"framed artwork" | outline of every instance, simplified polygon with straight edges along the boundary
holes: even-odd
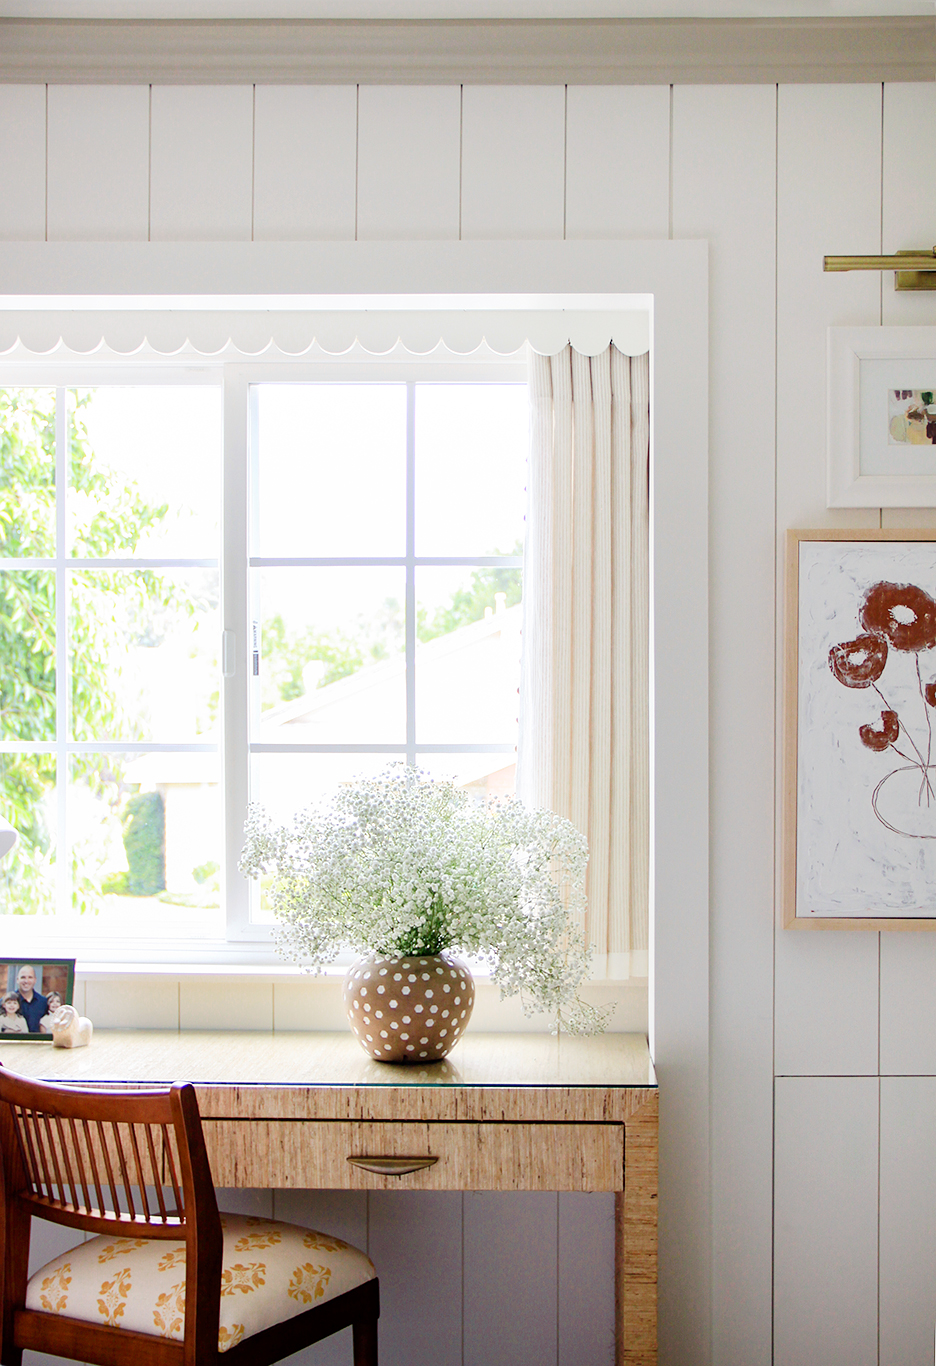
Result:
[[[936,507],[936,326],[829,328],[828,337],[827,503],[831,507]]]
[[[783,888],[784,923],[789,927],[894,929],[936,928],[936,528],[924,530],[855,530],[789,531],[788,536],[785,678]]]
[[[14,1042],[20,1040],[39,1040],[52,1043],[51,1017],[60,1005],[73,1005],[75,959],[52,959],[40,955],[31,959],[23,958],[0,960],[0,1042]]]

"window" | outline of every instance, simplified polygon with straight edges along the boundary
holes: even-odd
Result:
[[[20,830],[20,845],[0,866],[0,889],[7,915],[29,915],[31,935],[52,927],[75,938],[264,943],[271,935],[261,891],[235,871],[248,798],[284,817],[351,775],[398,759],[447,774],[480,796],[512,790],[517,728],[527,409],[523,367],[399,367],[236,366],[55,373],[55,385],[0,375],[0,651],[0,810]]]

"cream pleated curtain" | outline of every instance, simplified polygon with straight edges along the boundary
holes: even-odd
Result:
[[[589,841],[587,936],[615,976],[643,976],[647,970],[649,860],[649,504],[649,355],[626,356],[613,346],[593,357],[567,347],[555,356],[531,355],[532,436],[524,575],[523,655],[517,792],[530,804],[547,807],[572,820]]]

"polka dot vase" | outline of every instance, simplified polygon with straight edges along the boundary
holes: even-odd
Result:
[[[470,970],[455,957],[444,955],[370,957],[357,962],[347,973],[343,990],[344,1005],[355,1036],[367,1054],[384,1062],[423,1063],[445,1058],[461,1036],[470,1018],[476,992]]]

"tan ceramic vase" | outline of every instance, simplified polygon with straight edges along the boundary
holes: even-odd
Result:
[[[474,1004],[475,990],[470,970],[459,960],[446,954],[419,956],[372,956],[359,961],[348,970],[343,989],[343,1000],[351,1027],[362,1048],[376,1060],[403,1063],[426,1063],[444,1058],[458,1041],[467,1024]]]

